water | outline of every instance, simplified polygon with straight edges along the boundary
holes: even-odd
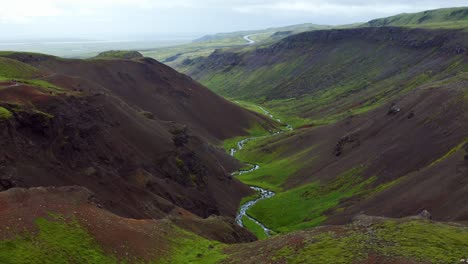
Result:
[[[243,220],[244,215],[246,217],[255,223],[262,228],[267,236],[271,236],[272,232],[272,231],[263,224],[255,219],[251,217],[247,214],[247,211],[257,203],[262,200],[268,199],[273,197],[275,194],[274,192],[258,187],[251,186],[252,189],[260,193],[260,197],[259,198],[252,201],[250,201],[241,206],[241,207],[237,216],[236,217],[236,221],[239,226],[244,227]]]
[[[272,232],[273,231],[268,228],[262,223],[248,215],[247,211],[260,201],[271,198],[276,194],[271,191],[259,187],[253,186],[249,187],[256,191],[260,193],[260,197],[254,200],[248,202],[241,206],[238,213],[236,217],[236,221],[239,226],[244,227],[243,217],[246,217],[255,223],[262,228],[267,236],[271,236]],[[270,135],[258,137],[254,137],[241,140],[237,144],[237,148],[230,149],[230,155],[233,156],[245,147],[245,144],[252,140],[260,138],[269,137],[277,135],[286,132],[283,130],[274,132]],[[233,176],[241,175],[253,172],[260,169],[260,166],[256,164],[249,164],[252,168],[248,170],[242,170],[232,173]],[[259,108],[269,117],[273,120],[275,120],[281,124],[281,119],[276,119],[271,113],[262,107]],[[287,123],[286,130],[293,130],[293,127]]]

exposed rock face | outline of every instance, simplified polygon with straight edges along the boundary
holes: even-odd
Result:
[[[459,54],[466,52],[466,44],[462,40],[466,35],[460,33],[456,30],[451,31],[445,30],[409,29],[396,27],[381,27],[377,28],[338,29],[307,32],[291,36],[263,51],[258,51],[262,53],[274,53],[281,49],[294,49],[304,47],[309,43],[318,42],[333,42],[345,40],[358,39],[379,43],[387,43],[404,48],[421,49],[442,48],[446,53]]]
[[[344,137],[340,139],[340,140],[335,147],[334,153],[337,157],[342,155],[344,150],[347,145],[350,145],[351,148],[355,148],[359,146],[360,145],[359,136],[358,134],[353,134],[345,136]]]
[[[397,107],[396,103],[392,103],[387,113],[387,115],[395,115],[401,111],[401,109]],[[408,118],[410,119],[409,115]]]

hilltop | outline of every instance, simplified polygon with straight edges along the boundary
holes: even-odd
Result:
[[[99,53],[98,55],[93,58],[100,59],[113,59],[111,58],[118,59],[129,59],[142,58],[143,56],[140,52],[136,51],[130,51],[114,50],[110,50],[112,51],[107,51]]]
[[[394,16],[369,21],[365,26],[377,27],[390,26],[428,28],[466,28],[468,25],[468,7],[461,7],[459,8],[448,8],[432,10],[416,13],[406,14],[401,14]]]

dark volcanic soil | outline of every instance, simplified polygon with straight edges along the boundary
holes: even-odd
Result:
[[[387,105],[365,114],[351,117],[332,125],[317,127],[305,127],[269,146],[265,146],[265,151],[288,148],[285,155],[302,151],[311,146],[315,146],[304,159],[304,167],[287,180],[285,187],[292,188],[314,181],[329,182],[351,169],[361,167],[365,168],[362,174],[365,179],[376,177],[373,187],[396,181],[394,186],[376,195],[355,197],[343,201],[338,207],[347,209],[342,212],[330,212],[327,223],[340,224],[348,221],[358,213],[396,217],[415,215],[425,209],[430,211],[434,219],[446,221],[468,221],[468,163],[465,150],[468,137],[468,99],[465,88],[468,84],[465,80],[451,84],[423,86]]]
[[[123,216],[138,218],[161,218],[179,206],[199,216],[221,215],[234,216],[241,198],[251,192],[249,188],[232,178],[229,173],[240,165],[220,149],[212,145],[227,137],[243,134],[251,125],[260,122],[269,128],[270,124],[258,115],[241,109],[173,70],[150,59],[128,60],[93,60],[89,61],[65,60],[39,55],[15,54],[10,56],[41,68],[46,74],[44,79],[65,89],[59,92],[23,85],[0,89],[0,105],[12,112],[14,117],[0,120],[0,191],[16,187],[55,186],[77,185],[86,187],[94,192],[98,201],[103,207]]]

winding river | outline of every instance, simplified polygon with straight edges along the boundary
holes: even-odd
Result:
[[[254,190],[259,193],[259,197],[242,205],[236,217],[236,221],[239,226],[244,227],[243,218],[245,217],[249,219],[256,224],[262,228],[267,236],[271,236],[272,232],[269,228],[267,228],[264,224],[248,215],[247,211],[260,201],[271,198],[276,194],[269,190],[264,189],[256,186],[249,186]],[[268,137],[280,134],[284,132],[284,130],[280,130],[271,134],[267,136],[254,137],[241,140],[242,141],[237,142],[237,147],[230,150],[231,156],[235,156],[236,153],[242,150],[249,141],[260,138]],[[235,176],[246,174],[260,169],[260,166],[256,164],[249,164],[251,167],[251,169],[245,170],[241,170],[233,173],[232,175]],[[259,108],[269,117],[277,122],[281,123],[281,119],[276,119],[272,114],[262,107]],[[287,125],[287,130],[293,130],[293,127],[291,125]]]

